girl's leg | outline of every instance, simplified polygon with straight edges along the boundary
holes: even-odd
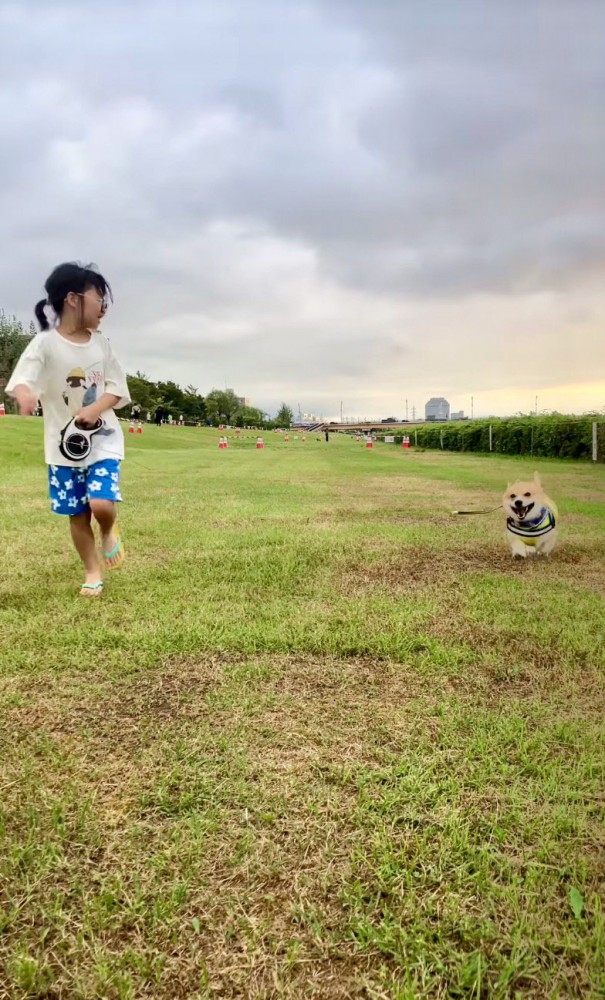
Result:
[[[98,559],[94,537],[91,525],[91,512],[89,510],[81,514],[70,516],[70,530],[73,543],[84,565],[85,573],[85,583],[87,587],[80,592],[85,596],[94,596],[100,593],[101,587],[96,590],[90,589],[102,581],[101,567]]]
[[[109,500],[95,499],[91,498],[89,502],[95,519],[99,525],[101,536],[103,553],[113,553],[118,545],[118,537],[115,527],[117,515],[117,503]],[[111,558],[104,557],[108,568],[116,568],[123,562],[123,550],[119,549]]]

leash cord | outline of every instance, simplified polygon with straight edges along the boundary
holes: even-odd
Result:
[[[456,510],[452,511],[453,514],[458,515],[488,514],[496,511],[502,509],[502,504],[497,507],[492,509],[486,510]]]

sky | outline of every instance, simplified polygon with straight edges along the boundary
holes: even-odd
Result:
[[[28,323],[49,271],[63,259],[94,261],[114,286],[115,304],[102,324],[126,370],[195,386],[201,393],[228,386],[271,414],[284,399],[295,410],[331,417],[386,416],[420,415],[429,396],[446,396],[454,409],[481,415],[526,412],[537,408],[581,412],[605,407],[605,3],[601,0],[430,0],[104,0],[0,0],[0,308]]]

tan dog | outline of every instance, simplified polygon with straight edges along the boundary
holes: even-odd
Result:
[[[557,537],[556,522],[558,515],[557,507],[544,492],[538,473],[536,472],[532,481],[520,481],[508,486],[503,498],[503,505],[506,515],[506,536],[510,546],[512,556],[525,558],[529,555],[550,555],[555,546]]]

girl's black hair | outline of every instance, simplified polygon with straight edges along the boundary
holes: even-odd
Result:
[[[49,330],[49,324],[45,311],[46,307],[50,305],[57,316],[61,316],[64,306],[65,299],[70,292],[81,294],[91,287],[95,287],[104,299],[108,297],[113,301],[111,288],[108,282],[97,270],[94,264],[82,265],[75,263],[70,262],[61,264],[54,269],[45,283],[47,298],[39,301],[35,307],[35,315],[42,330]]]

